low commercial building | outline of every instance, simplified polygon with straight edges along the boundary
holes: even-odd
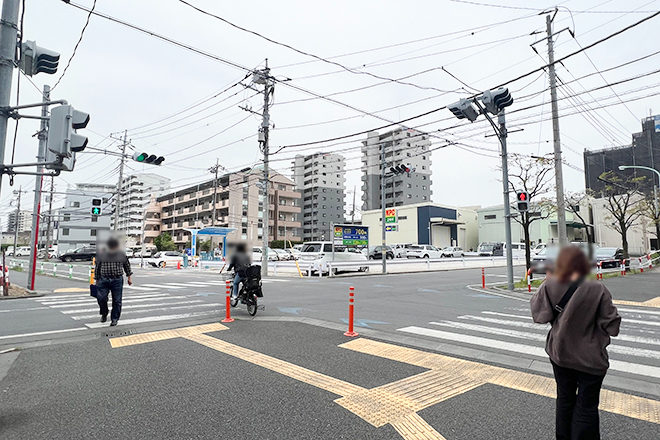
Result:
[[[476,249],[478,242],[478,228],[476,207],[456,208],[433,203],[434,204],[416,204],[389,208],[395,215],[393,221],[386,221],[386,238],[387,244],[407,243],[412,244],[430,244],[438,247],[459,246],[467,250],[471,248]],[[377,245],[381,244],[382,224],[381,209],[362,212],[362,225],[369,227],[369,239],[370,245]]]

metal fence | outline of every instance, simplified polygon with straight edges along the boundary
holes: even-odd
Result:
[[[42,275],[48,275],[61,278],[65,278],[85,281],[89,281],[91,275],[92,265],[76,265],[62,262],[56,263],[38,261],[36,267],[36,273]],[[26,260],[14,259],[8,259],[8,267],[12,269],[18,268],[22,271],[27,271],[30,263]]]

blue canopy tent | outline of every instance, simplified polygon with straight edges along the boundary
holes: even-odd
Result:
[[[191,247],[196,255],[196,243],[197,235],[205,235],[218,236],[222,237],[222,255],[225,259],[227,250],[226,241],[227,235],[232,232],[236,230],[235,228],[219,227],[206,227],[201,229],[189,229],[185,228],[183,229],[191,233]]]

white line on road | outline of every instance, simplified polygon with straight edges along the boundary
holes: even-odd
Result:
[[[184,287],[168,286],[169,285],[157,284],[144,284],[141,286],[144,286],[156,288],[161,289],[165,288],[170,289],[184,289]]]
[[[26,337],[60,333],[71,332],[75,331],[86,330],[87,329],[83,327],[79,327],[81,328],[77,328],[60,330],[47,331],[30,333],[11,335],[0,336],[0,339],[9,339]]]
[[[424,328],[413,326],[398,329],[399,331],[453,341],[489,348],[542,357],[548,357],[543,348],[480,337],[460,334]],[[660,378],[660,367],[649,366],[642,364],[635,364],[627,362],[615,360],[610,360],[610,370],[612,370],[658,378]]]
[[[550,328],[550,324],[538,324],[531,322],[522,322],[509,320],[505,320],[496,318],[491,318],[479,316],[467,315],[463,315],[458,317],[458,319],[474,320],[496,324],[505,325],[515,327],[519,327],[538,330],[542,330],[546,331]]]
[[[52,306],[64,304],[74,305],[78,304],[78,305],[95,301],[95,299],[89,296],[80,299],[58,300],[45,300],[39,301],[42,305]],[[143,294],[131,296],[122,296],[122,298],[131,299],[137,299],[155,297],[162,297],[163,295],[159,293],[150,293],[148,294]],[[108,298],[111,298],[111,294],[109,294]]]
[[[120,320],[118,324],[123,324],[125,325],[168,320],[174,320],[183,319],[202,316],[208,316],[208,315],[224,313],[224,309],[216,309],[212,310],[203,312],[196,312],[184,314],[171,315],[167,315],[130,319]],[[106,327],[109,325],[106,323],[98,323],[84,324],[90,328],[99,328]]]
[[[27,311],[42,310],[50,308],[48,307],[35,307],[31,308],[22,309],[4,310],[0,310],[0,313],[16,312]]]
[[[132,314],[143,313],[150,313],[156,311],[180,310],[187,309],[197,308],[212,307],[217,307],[219,304],[212,304],[204,303],[202,304],[186,305],[182,306],[168,307],[158,307],[149,309],[131,310],[128,311],[127,315],[132,316]],[[96,319],[100,316],[97,312],[96,314],[89,315],[71,316],[72,319],[77,320]]]
[[[138,286],[131,285],[133,286],[124,286],[124,289],[136,290],[143,291],[151,291],[155,290],[155,288],[151,288]]]
[[[159,296],[148,298],[133,299],[122,303],[130,304],[134,302],[140,302],[159,301],[165,299],[177,299],[190,298],[190,296],[170,296],[164,297],[159,295]],[[60,305],[54,305],[50,308],[60,308],[75,307],[82,306],[85,304],[64,304]],[[195,297],[194,295],[191,297]]]
[[[168,303],[146,304],[142,304],[132,305],[132,303],[122,304],[122,310],[128,309],[143,308],[157,307],[169,305],[179,305],[186,304],[199,303],[204,302],[201,300],[192,300],[188,301],[180,301]],[[98,305],[97,307],[84,309],[66,310],[61,311],[61,313],[65,314],[88,313],[96,311],[99,311]]]

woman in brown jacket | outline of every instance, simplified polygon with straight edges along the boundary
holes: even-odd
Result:
[[[603,284],[596,281],[582,280],[589,274],[591,266],[583,251],[577,247],[572,246],[562,249],[557,257],[554,273],[548,276],[531,300],[531,310],[534,323],[551,323],[552,327],[547,336],[546,349],[552,364],[557,385],[556,418],[556,439],[561,440],[600,440],[598,408],[601,386],[609,365],[606,347],[610,344],[610,337],[618,335],[621,319],[613,304],[611,294]],[[578,287],[560,312],[556,307],[573,284]]]

